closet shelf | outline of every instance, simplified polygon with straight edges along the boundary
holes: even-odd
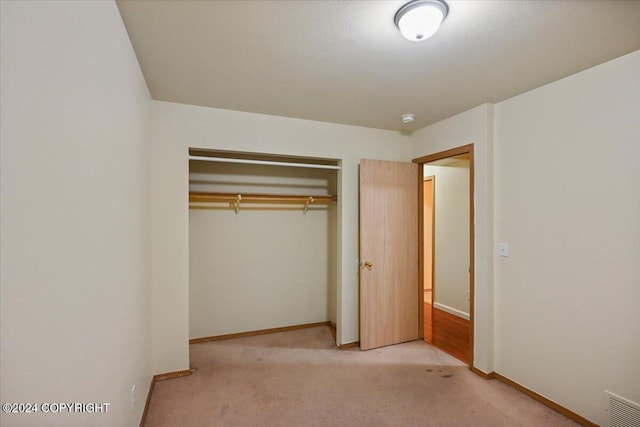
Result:
[[[302,210],[306,212],[310,206],[327,205],[333,201],[337,200],[336,196],[330,195],[284,195],[252,194],[189,192],[189,209],[231,209],[238,213],[240,209],[259,210]],[[265,204],[272,205],[276,204],[288,206],[257,206],[255,205]],[[214,205],[226,202],[226,206]]]

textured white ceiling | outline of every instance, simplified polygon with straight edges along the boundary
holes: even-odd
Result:
[[[394,26],[393,17],[403,1],[144,1],[120,0],[118,5],[153,98],[159,100],[409,132],[487,102],[495,103],[622,55],[640,48],[640,1],[517,1],[449,1],[450,13],[435,36],[423,42],[406,41]],[[403,113],[415,113],[416,122],[405,126],[399,118]]]

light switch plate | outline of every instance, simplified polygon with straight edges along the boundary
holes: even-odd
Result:
[[[506,242],[501,242],[500,245],[499,251],[499,255],[503,257],[508,257],[509,255],[509,244]]]

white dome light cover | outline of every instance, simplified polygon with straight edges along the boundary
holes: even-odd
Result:
[[[394,20],[395,24],[406,39],[413,41],[420,41],[425,40],[435,34],[443,20],[445,19],[448,13],[448,6],[443,0],[415,0],[406,4],[397,11]]]

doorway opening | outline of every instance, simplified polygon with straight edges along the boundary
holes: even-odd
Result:
[[[471,144],[413,160],[420,165],[419,220],[419,258],[420,296],[419,313],[421,338],[472,367],[473,361],[473,323],[474,271],[473,148]]]
[[[185,196],[189,203],[189,344],[330,324],[334,332],[338,327],[338,219],[339,159],[282,156],[269,154],[189,148],[189,194]]]

